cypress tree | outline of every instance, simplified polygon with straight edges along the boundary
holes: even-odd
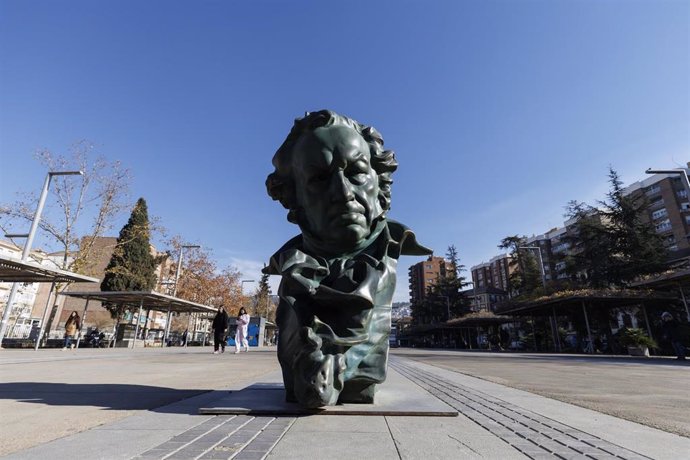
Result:
[[[127,223],[120,232],[115,249],[105,273],[101,286],[101,291],[150,291],[155,285],[156,277],[155,272],[156,264],[155,259],[150,250],[150,230],[147,206],[144,199],[140,198],[136,204]],[[105,305],[113,317],[119,318],[122,313],[117,305]]]

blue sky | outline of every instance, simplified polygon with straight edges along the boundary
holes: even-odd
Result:
[[[12,201],[18,191],[39,190],[45,174],[31,154],[40,147],[63,153],[77,140],[88,139],[108,158],[121,160],[133,172],[132,201],[143,195],[151,211],[170,232],[213,249],[220,265],[235,264],[249,279],[258,277],[256,269],[298,229],[285,220],[285,210],[266,195],[264,183],[273,154],[291,128],[292,120],[307,111],[329,108],[376,127],[397,155],[400,167],[394,177],[392,217],[415,229],[419,240],[442,254],[454,243],[467,267],[491,259],[501,238],[511,234],[537,234],[562,224],[565,203],[573,199],[591,202],[605,194],[607,167],[612,164],[627,184],[644,178],[644,169],[677,167],[690,160],[690,1],[352,1],[348,2],[296,1],[163,1],[71,2],[0,0],[0,202]],[[400,261],[397,300],[407,299],[407,267],[421,259],[405,258]]]

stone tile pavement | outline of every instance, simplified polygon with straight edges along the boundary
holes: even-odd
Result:
[[[511,459],[572,459],[690,459],[690,439],[483,380],[398,357],[392,357],[391,366],[410,381],[460,412],[459,417],[318,415],[304,416],[198,415],[198,409],[226,397],[228,391],[214,391],[9,455],[6,459],[132,459],[136,460],[227,459],[245,460],[260,459],[445,459],[468,458]]]

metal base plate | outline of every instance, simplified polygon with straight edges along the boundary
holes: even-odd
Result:
[[[200,408],[199,413],[205,415],[288,415],[292,416],[307,415],[356,415],[389,416],[457,416],[458,412],[391,368],[389,367],[386,381],[378,387],[374,404],[343,404],[316,409],[305,409],[294,403],[286,402],[283,384],[278,382],[257,383],[214,402],[213,407]]]

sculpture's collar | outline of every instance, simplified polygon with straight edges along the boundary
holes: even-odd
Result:
[[[321,256],[327,260],[331,260],[337,258],[348,258],[352,257],[371,245],[379,236],[386,226],[386,222],[385,217],[378,217],[371,226],[371,231],[368,237],[364,239],[349,251],[345,253],[335,253],[330,250],[327,244],[306,230],[302,230],[302,243],[304,251],[309,254]]]
[[[372,233],[359,248],[349,254],[325,255],[306,248],[304,233],[291,239],[272,256],[268,266],[264,268],[262,272],[272,275],[282,275],[281,254],[291,250],[297,250],[318,258],[331,259],[343,259],[350,258],[360,253],[364,252],[383,236],[385,241],[381,242],[385,245],[385,255],[397,259],[402,255],[415,255],[419,256],[432,254],[433,251],[419,244],[413,232],[406,226],[390,219],[379,219],[376,224]],[[377,258],[384,254],[373,255]]]

